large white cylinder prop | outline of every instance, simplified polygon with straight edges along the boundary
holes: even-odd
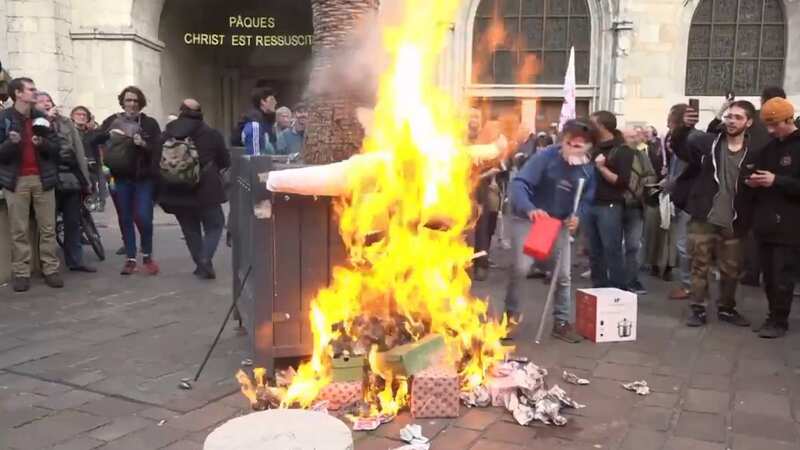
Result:
[[[212,432],[205,440],[204,450],[354,450],[354,445],[351,430],[341,421],[325,413],[295,409],[275,409],[250,414],[230,420]]]

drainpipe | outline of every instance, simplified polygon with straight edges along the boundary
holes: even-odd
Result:
[[[613,62],[612,67],[611,92],[609,109],[620,117],[624,115],[623,103],[626,95],[624,81],[624,58],[629,55],[631,44],[631,35],[634,28],[634,22],[626,18],[621,4],[624,0],[617,1],[617,10],[612,23],[611,30],[613,33],[613,41],[612,54]]]

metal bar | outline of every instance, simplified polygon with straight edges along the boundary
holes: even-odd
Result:
[[[761,21],[759,33],[759,40],[758,57],[756,67],[756,77],[755,81],[756,85],[756,89],[758,89],[760,85],[761,61],[762,50],[763,46],[765,26],[764,25],[765,21],[766,9],[766,1],[762,0],[762,4]]]

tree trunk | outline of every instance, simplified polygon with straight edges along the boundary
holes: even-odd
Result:
[[[302,155],[306,164],[325,164],[346,159],[359,151],[364,135],[364,131],[357,119],[355,110],[358,105],[354,100],[355,96],[346,89],[342,89],[332,72],[339,69],[332,66],[343,61],[336,56],[342,54],[350,36],[363,16],[377,11],[379,0],[312,0],[314,39],[312,51],[312,67],[309,80],[310,87],[308,95],[309,111],[308,127],[305,136],[305,143]]]

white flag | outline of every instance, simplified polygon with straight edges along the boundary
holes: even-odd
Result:
[[[568,121],[576,118],[576,87],[575,64],[575,56],[574,47],[571,47],[570,54],[567,70],[565,75],[563,91],[564,100],[562,106],[559,124],[559,132],[563,129],[564,124]]]

